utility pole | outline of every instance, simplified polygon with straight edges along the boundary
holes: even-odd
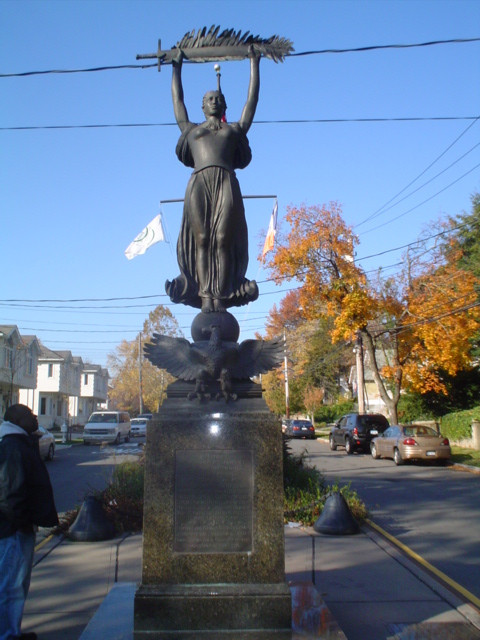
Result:
[[[356,345],[355,349],[356,359],[357,387],[357,392],[358,408],[359,414],[365,414],[365,403],[364,398],[365,394],[364,389],[364,370],[363,351],[363,347],[361,331],[359,330],[357,333]]]
[[[284,366],[285,388],[286,415],[287,420],[290,416],[289,397],[288,369],[288,365],[286,345],[286,333],[284,328]]]
[[[139,413],[142,414],[143,412],[143,392],[142,369],[142,352],[141,335],[140,331],[138,338],[138,347],[139,353],[138,357],[139,379]]]

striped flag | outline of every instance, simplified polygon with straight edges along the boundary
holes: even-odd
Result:
[[[262,260],[266,254],[274,248],[274,242],[276,233],[277,225],[278,203],[276,199],[274,206],[271,216],[267,233],[263,249],[262,256]]]
[[[162,222],[161,214],[158,214],[136,237],[130,244],[125,251],[126,258],[130,260],[137,256],[145,253],[152,245],[165,240],[165,235]]]

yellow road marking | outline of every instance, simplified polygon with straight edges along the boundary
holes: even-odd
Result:
[[[35,546],[34,550],[35,552],[41,549],[48,541],[52,539],[53,535],[54,534],[50,534],[50,535],[46,537],[40,542]]]
[[[468,600],[473,603],[476,607],[480,609],[480,599],[449,577],[444,573],[432,565],[422,557],[404,544],[392,535],[370,520],[366,518],[366,522],[374,529],[398,547],[408,555],[419,563],[424,567],[450,586],[455,590],[460,593]]]

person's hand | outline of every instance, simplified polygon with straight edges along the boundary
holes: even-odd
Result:
[[[261,53],[257,50],[254,44],[250,44],[248,48],[248,52],[247,54],[248,58],[257,60],[257,61],[261,58]]]
[[[185,56],[184,55],[183,50],[179,49],[176,49],[176,53],[174,57],[172,59],[172,65],[181,67],[182,65],[183,60]]]

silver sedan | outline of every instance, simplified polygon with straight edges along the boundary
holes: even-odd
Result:
[[[54,456],[55,452],[55,440],[53,434],[46,429],[42,426],[39,426],[37,433],[39,437],[39,447],[41,456],[46,460],[52,460]]]

